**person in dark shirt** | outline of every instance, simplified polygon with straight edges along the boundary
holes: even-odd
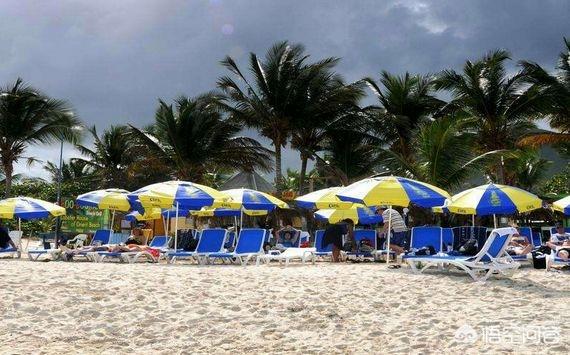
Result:
[[[9,234],[8,228],[1,222],[0,223],[0,249],[6,249],[10,247],[17,249],[17,247],[10,237]]]
[[[332,262],[340,262],[340,252],[343,246],[342,239],[343,235],[347,235],[349,240],[354,240],[353,231],[354,222],[350,219],[346,219],[342,221],[342,222],[328,226],[325,230],[322,241],[322,247],[325,248],[331,244],[333,245],[332,256]]]

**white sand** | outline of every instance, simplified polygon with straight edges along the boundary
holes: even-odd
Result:
[[[131,265],[110,263],[64,262],[35,263],[24,260],[1,260],[0,265],[0,352],[5,353],[169,353],[287,352],[302,353],[428,352],[473,353],[482,351],[505,352],[535,352],[568,353],[570,349],[570,321],[570,273],[548,273],[527,268],[518,272],[513,279],[493,279],[483,284],[473,283],[466,275],[433,272],[426,275],[413,275],[408,269],[388,270],[383,264],[293,265],[287,268],[275,266],[211,266],[148,264]],[[565,340],[557,344],[527,344],[519,347],[508,343],[492,344],[480,337],[471,345],[455,339],[457,329],[466,324],[478,330],[482,327],[501,329],[513,326],[519,329],[539,325],[560,331]]]

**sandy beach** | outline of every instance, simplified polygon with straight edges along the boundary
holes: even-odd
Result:
[[[459,273],[414,275],[408,269],[392,270],[379,263],[294,265],[287,268],[274,265],[257,267],[144,264],[132,265],[107,263],[63,262],[35,263],[23,260],[1,260],[0,268],[0,352],[13,354],[74,352],[87,353],[227,353],[231,352],[342,353],[387,352],[403,353],[448,352],[537,352],[568,353],[570,343],[558,341],[552,344],[524,339],[517,345],[512,344],[516,339],[505,339],[499,345],[484,335],[492,331],[507,332],[506,328],[526,329],[531,326],[567,335],[570,326],[565,317],[569,314],[568,289],[569,273],[551,273],[525,268],[510,279],[496,279],[480,284]],[[469,341],[456,335],[460,327],[475,330],[477,338]]]

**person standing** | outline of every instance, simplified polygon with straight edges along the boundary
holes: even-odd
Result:
[[[332,262],[340,262],[340,252],[343,247],[343,236],[346,235],[349,241],[354,242],[354,233],[353,235],[354,222],[350,219],[346,219],[338,223],[330,225],[325,229],[322,241],[322,247],[325,248],[331,244],[333,245],[332,252]]]
[[[405,237],[404,233],[408,230],[403,218],[402,217],[399,212],[392,208],[387,208],[384,206],[380,206],[375,213],[382,215],[384,225],[378,233],[382,236],[380,245],[386,241],[389,225],[392,233],[390,240],[390,249],[399,254],[405,253]]]

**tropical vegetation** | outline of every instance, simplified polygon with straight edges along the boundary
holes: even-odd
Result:
[[[61,168],[53,162],[43,162],[52,181],[61,180],[66,194],[76,189],[116,187],[133,189],[149,183],[171,179],[184,179],[218,186],[235,172],[252,170],[275,174],[275,191],[289,190],[304,193],[313,188],[344,184],[372,175],[402,175],[441,186],[453,192],[477,183],[489,181],[509,184],[550,196],[568,193],[567,173],[549,176],[552,167],[567,171],[570,128],[570,42],[566,39],[556,69],[551,72],[530,61],[511,62],[511,55],[505,50],[492,51],[475,60],[467,60],[459,71],[448,69],[439,73],[421,74],[380,72],[378,78],[368,77],[348,83],[338,71],[339,58],[311,58],[303,46],[285,41],[274,44],[262,58],[252,52],[244,65],[228,55],[221,63],[228,73],[218,79],[215,91],[193,97],[181,96],[171,101],[159,99],[152,123],[144,128],[134,124],[110,126],[100,132],[94,127],[85,128],[84,142],[79,141],[79,121],[66,101],[51,98],[19,80],[0,91],[0,165],[6,196],[12,194],[14,177],[36,189],[51,182],[32,180],[14,174],[14,165],[26,159],[32,163],[40,159],[25,156],[28,146],[64,141],[74,143],[81,155],[64,162]],[[283,148],[291,148],[299,156],[299,170],[288,168],[283,176]],[[540,153],[546,143],[558,149],[562,163],[552,164]],[[548,121],[553,131],[538,131],[536,123],[540,120]],[[270,150],[254,137],[270,140]],[[514,63],[516,70],[510,75],[509,63]]]

